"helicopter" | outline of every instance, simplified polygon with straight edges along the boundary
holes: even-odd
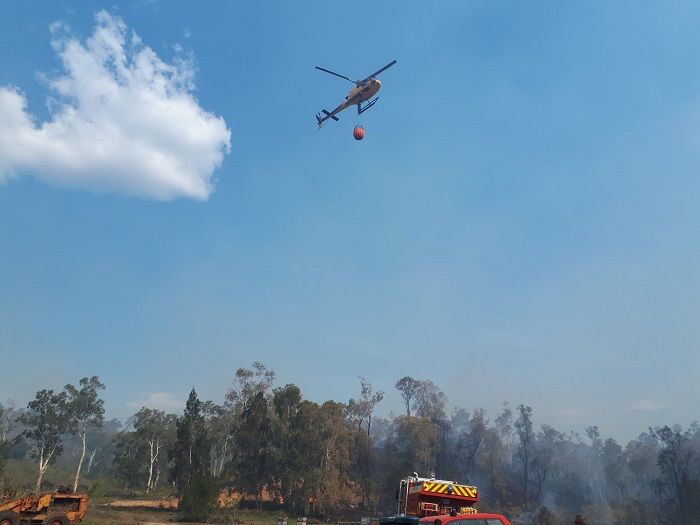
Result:
[[[362,80],[353,80],[348,77],[318,66],[314,68],[344,79],[355,84],[355,87],[351,89],[343,102],[330,112],[324,109],[315,116],[320,129],[329,119],[338,121],[339,119],[336,114],[353,105],[357,105],[358,116],[369,109],[377,102],[379,97],[372,99],[381,87],[381,82],[375,78],[379,74],[395,64],[396,59],[382,68]],[[368,102],[363,106],[361,103]]]

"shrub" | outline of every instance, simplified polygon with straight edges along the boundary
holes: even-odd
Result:
[[[211,477],[203,476],[194,479],[186,486],[178,507],[178,519],[182,521],[189,522],[205,521],[216,509],[216,502],[218,494],[218,486]]]

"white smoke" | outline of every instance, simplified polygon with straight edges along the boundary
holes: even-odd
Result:
[[[110,191],[162,200],[184,197],[206,200],[213,190],[212,173],[221,165],[224,155],[230,151],[230,131],[222,118],[204,110],[193,95],[194,69],[192,61],[181,56],[168,65],[134,33],[128,34],[126,26],[121,19],[101,10],[97,15],[94,33],[84,44],[69,35],[61,23],[51,26],[53,46],[65,69],[65,75],[46,80],[55,97],[47,100],[51,119],[39,124],[27,111],[27,100],[19,89],[0,85],[0,183],[22,174],[30,174],[49,183],[102,191]]]

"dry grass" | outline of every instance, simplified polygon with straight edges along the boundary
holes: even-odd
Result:
[[[81,525],[175,525],[177,516],[176,512],[172,510],[109,507],[104,505],[92,505]],[[275,525],[281,514],[274,511],[259,511],[242,509],[240,510],[225,510],[219,515],[212,517],[212,523],[223,523],[253,525]],[[289,525],[295,525],[295,518],[290,517],[288,521]]]
[[[82,522],[82,525],[130,525],[163,524],[171,525],[176,517],[175,511],[155,510],[133,509],[121,509],[109,508],[101,506],[91,506],[85,518]]]

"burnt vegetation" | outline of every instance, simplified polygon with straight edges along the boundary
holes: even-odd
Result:
[[[82,378],[77,386],[67,385],[63,391],[40,390],[24,409],[9,401],[0,406],[0,489],[3,497],[31,491],[52,490],[61,483],[97,495],[179,495],[183,517],[202,519],[214,511],[216,498],[222,496],[229,507],[267,508],[324,519],[394,513],[397,481],[413,472],[476,485],[480,492],[479,510],[503,513],[519,523],[550,525],[571,523],[574,515],[583,514],[592,524],[633,525],[660,524],[689,525],[700,524],[700,426],[668,425],[648,429],[626,445],[601,435],[597,427],[589,426],[583,434],[563,432],[545,424],[535,424],[531,406],[504,404],[499,412],[491,415],[478,408],[457,408],[448,413],[446,395],[430,380],[402,377],[394,385],[404,402],[405,413],[385,418],[375,414],[385,395],[361,377],[357,397],[346,402],[305,400],[296,384],[276,385],[274,372],[258,362],[238,370],[223,402],[201,401],[192,388],[183,413],[175,414],[144,406],[126,421],[105,420],[99,378]]]

